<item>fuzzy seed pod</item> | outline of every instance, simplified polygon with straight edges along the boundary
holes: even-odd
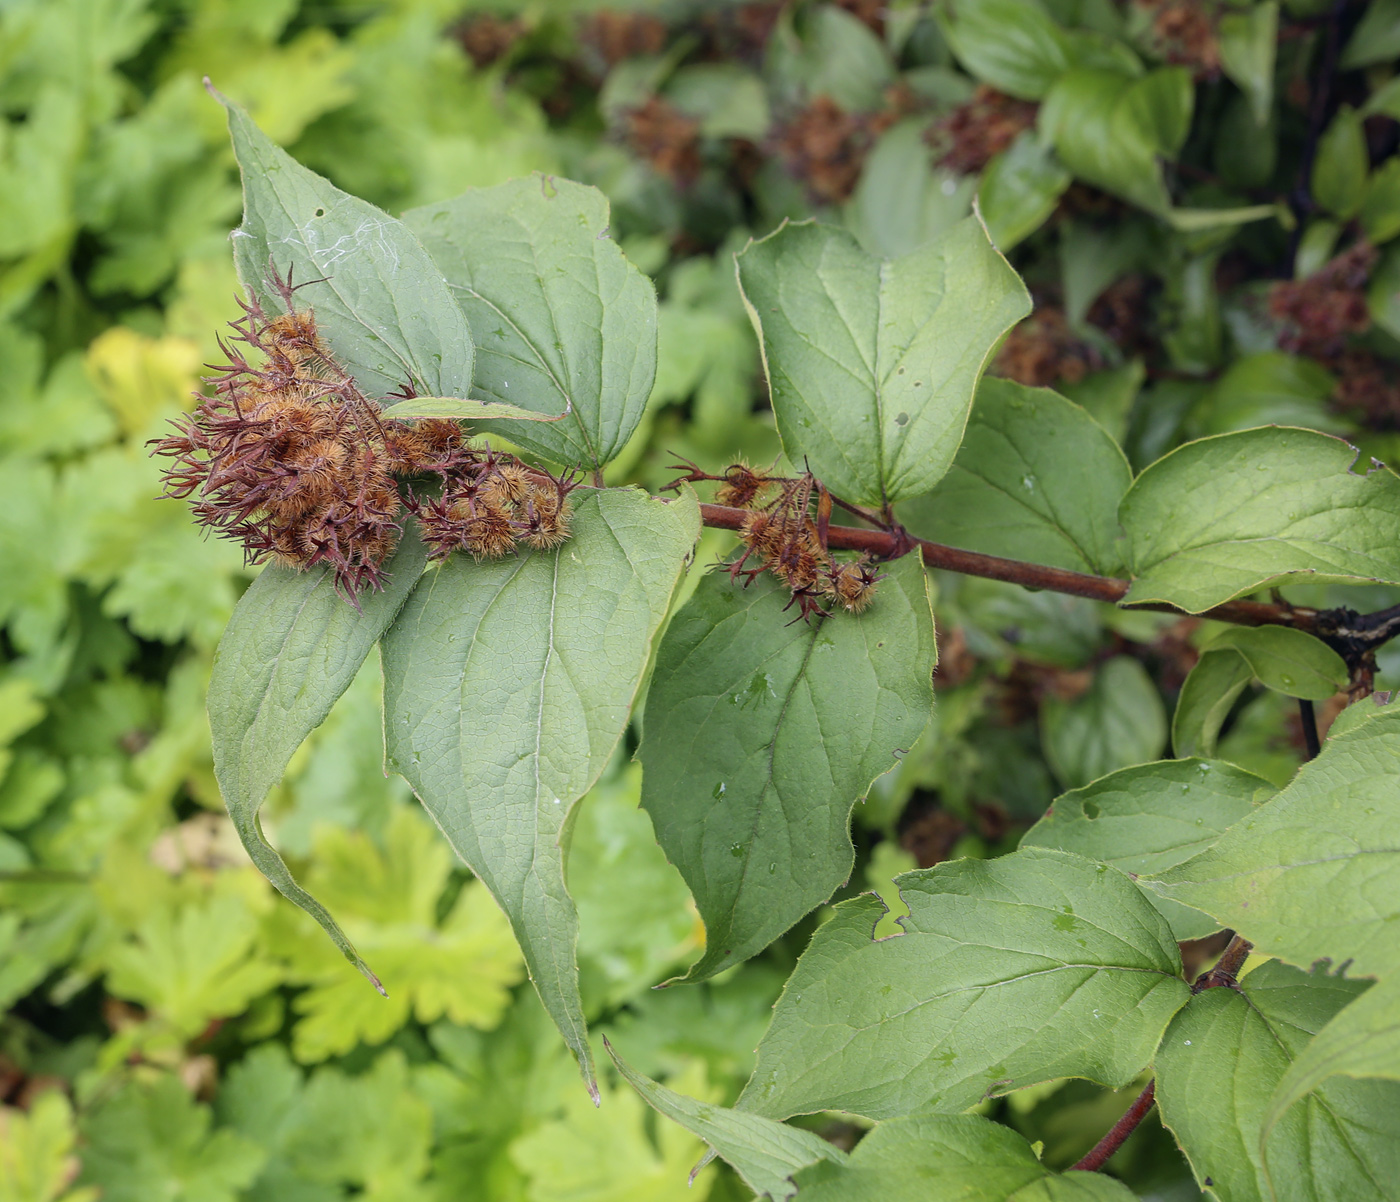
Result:
[[[716,490],[715,499],[717,504],[741,508],[747,508],[754,504],[767,489],[770,483],[769,477],[748,467],[746,463],[740,462],[731,465],[724,473],[724,483]]]

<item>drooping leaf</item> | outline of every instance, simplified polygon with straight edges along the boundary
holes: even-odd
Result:
[[[761,343],[777,423],[789,460],[806,465],[835,494],[851,501],[880,505],[928,492],[947,470],[961,441],[976,382],[996,341],[1031,308],[1026,290],[974,216],[909,254],[889,261],[872,258],[844,230],[812,223],[789,224],[745,249],[737,258],[740,285]]]
[[[1060,1076],[1082,1076],[1119,1089],[1145,1068],[1167,1022],[1188,996],[1173,934],[1145,896],[1120,871],[1055,849],[1027,848],[995,860],[955,860],[898,878],[909,910],[902,936],[875,942],[869,936],[884,907],[869,895],[839,904],[832,919],[820,927],[785,988],[758,1054],[758,1065],[737,1106],[773,1118],[824,1109],[845,1109],[874,1118],[894,1117],[930,1103],[939,1111],[956,1113],[984,1097]]]
[[[1311,174],[1311,191],[1318,205],[1324,210],[1345,221],[1357,215],[1365,196],[1369,164],[1369,155],[1360,115],[1345,105],[1335,116],[1319,140]]]
[[[1207,649],[1231,648],[1245,658],[1254,676],[1266,687],[1293,697],[1324,701],[1347,686],[1348,670],[1342,657],[1319,639],[1300,630],[1277,626],[1260,627],[1233,627],[1223,632],[1210,642]]]
[[[214,92],[228,112],[229,128],[244,180],[244,219],[233,240],[238,275],[249,296],[257,296],[274,313],[281,311],[281,301],[268,286],[271,270],[307,286],[298,293],[298,302],[315,310],[318,329],[339,361],[366,395],[377,399],[407,384],[426,396],[466,396],[473,380],[473,333],[428,254],[406,225],[373,205],[347,194],[295,161],[262,133],[242,108]]]
[[[1360,222],[1368,240],[1377,245],[1395,238],[1400,232],[1400,159],[1392,157],[1386,160],[1371,175],[1359,215]]]
[[[280,892],[316,918],[346,956],[379,987],[377,979],[357,954],[328,911],[299,885],[261,832],[257,814],[269,790],[279,782],[292,755],[353,681],[370,650],[390,624],[421,577],[427,550],[410,526],[387,565],[383,591],[362,593],[357,609],[335,590],[333,571],[317,568],[301,573],[275,564],[265,568],[239,601],[218,648],[209,685],[208,706],[215,773],[227,807],[249,856]]]
[[[706,952],[686,979],[700,980],[755,954],[832,893],[850,873],[854,855],[848,832],[851,807],[917,738],[928,721],[933,701],[930,677],[936,658],[931,608],[921,561],[913,554],[887,566],[870,609],[858,616],[842,612],[808,623],[791,623],[788,591],[768,576],[741,590],[720,573],[710,574],[672,622],[659,651],[644,718],[642,803],[652,817],[659,843],[688,882],[706,926]]]
[[[1023,837],[1020,845],[1053,847],[1110,864],[1132,875],[1157,872],[1182,862],[1212,844],[1228,828],[1276,791],[1267,781],[1228,763],[1193,758],[1139,765],[1115,772],[1085,787],[1058,796],[1046,814]],[[1200,938],[1219,926],[1203,913],[1161,897],[1152,898],[1179,940]]]
[[[575,950],[578,920],[563,877],[564,844],[571,808],[597,780],[622,734],[656,634],[698,531],[698,507],[692,493],[667,505],[630,489],[611,489],[582,494],[575,507],[572,538],[555,550],[478,563],[456,556],[420,587],[383,643],[388,764],[407,779],[455,849],[491,890],[510,919],[534,982],[592,1087],[593,1072],[579,996]]]
[[[1288,787],[1227,831],[1213,847],[1176,867],[1141,881],[1146,888],[1207,912],[1254,944],[1259,951],[1304,967],[1320,960],[1349,964],[1351,972],[1362,975],[1384,973],[1400,964],[1400,790],[1400,712],[1386,708],[1364,723],[1328,739],[1318,757],[1304,765]]]
[[[472,327],[478,344],[473,395],[491,402],[519,406],[561,420],[551,426],[530,427],[492,419],[479,425],[557,462],[596,469],[617,456],[639,422],[656,372],[657,305],[653,285],[625,257],[609,236],[609,202],[596,188],[539,175],[489,188],[473,189],[454,199],[406,212],[404,222],[420,237]]]
[[[817,1164],[800,1172],[796,1177],[801,1202],[927,1202],[932,1197],[971,1202],[1126,1202],[1135,1196],[1123,1183],[1098,1173],[1074,1171],[1061,1175],[1044,1168],[1033,1145],[1011,1129],[976,1115],[913,1115],[883,1122],[861,1140],[847,1160]]]
[[[1172,723],[1172,742],[1174,754],[1179,757],[1215,755],[1220,731],[1235,702],[1254,677],[1253,669],[1243,655],[1231,647],[1204,651],[1182,685]]]
[[[843,1163],[847,1156],[832,1144],[813,1133],[757,1115],[700,1102],[658,1084],[628,1066],[605,1039],[605,1045],[623,1078],[656,1110],[706,1141],[713,1151],[731,1165],[754,1193],[782,1202],[797,1192],[791,1178],[797,1170],[821,1160]]]
[[[1392,974],[1365,991],[1332,1016],[1293,1060],[1276,1087],[1263,1122],[1262,1139],[1268,1141],[1275,1125],[1302,1097],[1315,1093],[1331,1079],[1339,1076],[1356,1079],[1382,1078],[1400,1082],[1400,975]]]
[[[902,507],[906,522],[917,535],[954,546],[1088,573],[1115,574],[1123,560],[1116,511],[1133,478],[1128,462],[1114,440],[1083,409],[1048,389],[1034,389],[1009,381],[987,378],[979,386],[964,439],[953,465],[932,493]]]
[[[1059,781],[1067,787],[1079,787],[1119,769],[1155,760],[1162,754],[1168,736],[1165,710],[1158,690],[1139,661],[1127,656],[1116,656],[1100,666],[1087,693],[1070,701],[1049,696],[1041,708],[1041,737],[1046,756]]]
[[[1315,1032],[1364,988],[1366,983],[1304,972],[1272,960],[1245,975],[1239,991],[1218,987],[1194,996],[1168,1029],[1156,1059],[1156,1097],[1164,1122],[1177,1137],[1197,1177],[1223,1202],[1318,1202],[1330,1198],[1393,1198],[1400,1169],[1400,1084],[1335,1078],[1288,1112],[1269,1132],[1263,1128],[1271,1094]]]
[[[1400,582],[1400,480],[1386,467],[1357,465],[1357,451],[1343,441],[1310,430],[1271,427],[1210,437],[1182,446],[1141,472],[1123,501],[1119,516],[1130,541],[1136,577],[1124,603],[1165,601],[1195,613],[1258,589],[1292,580],[1316,583],[1370,581]]]
[[[1376,0],[1363,11],[1360,21],[1353,30],[1340,58],[1340,67],[1351,70],[1394,59],[1400,52],[1400,2],[1396,0]]]

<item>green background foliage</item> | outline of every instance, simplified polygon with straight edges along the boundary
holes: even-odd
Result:
[[[1193,611],[1277,585],[1291,603],[1373,609],[1400,599],[1400,485],[1385,467],[1400,458],[1400,44],[1392,1],[1252,3],[1221,12],[1179,0],[575,4],[416,0],[17,0],[0,10],[0,1139],[0,1202],[686,1199],[923,1197],[928,1174],[992,1197],[1290,1197],[1302,1157],[1334,1163],[1341,1193],[1394,1188],[1394,1114],[1396,939],[1393,713],[1350,710],[1307,769],[1292,697],[1336,715],[1345,666],[1305,634],[1235,629],[895,564],[861,626],[795,627],[765,676],[742,653],[744,617],[783,598],[702,573],[733,541],[709,532],[672,595],[694,516],[674,505],[675,540],[627,598],[615,656],[587,662],[587,698],[544,699],[578,723],[566,781],[512,790],[507,765],[450,765],[404,734],[389,749],[477,880],[381,756],[386,681],[393,716],[437,705],[396,641],[368,654],[405,594],[366,598],[371,631],[323,584],[287,614],[288,594],[165,501],[143,443],[189,407],[240,285],[263,288],[266,257],[342,281],[315,304],[332,345],[364,382],[514,405],[563,421],[486,426],[527,451],[656,491],[677,454],[707,467],[802,456],[846,500],[899,507],[914,533],[985,552],[1134,579],[1131,596]],[[730,741],[770,751],[788,720],[854,739],[831,682],[895,737],[830,771],[792,744],[775,796],[815,780],[840,803],[805,812],[809,845],[739,818],[775,812],[766,782],[708,762]],[[597,1111],[528,976],[522,942],[577,944],[577,972],[547,1002],[601,1066]],[[1190,941],[1237,923],[1271,961],[1188,1002],[1175,972],[1214,953]],[[1151,1061],[1162,1106],[1100,1178],[1063,1173],[1119,1115]],[[475,812],[524,806],[549,818],[539,860],[483,850],[466,832]],[[737,659],[658,679],[627,719],[648,670],[733,623]],[[274,887],[317,899],[388,990],[385,1000]],[[518,658],[483,674],[475,722],[503,722],[501,693],[541,678]],[[696,694],[737,699],[688,760],[677,743]],[[291,650],[284,660],[214,655],[240,597],[238,624]],[[500,875],[544,875],[545,916],[497,906]],[[215,780],[212,752],[260,721],[259,762]],[[860,1016],[869,1046],[846,1047],[852,1005],[873,964],[902,960]],[[229,251],[243,203],[225,114],[201,85],[207,75],[230,100],[250,215]],[[827,695],[795,718],[768,703],[825,671]],[[447,571],[409,612],[467,611]],[[519,616],[539,604],[513,563],[496,571]],[[1248,1047],[1249,1070],[1212,1095],[1212,1065]],[[931,597],[938,635],[937,708],[927,719]],[[1049,937],[1077,967],[1040,973]],[[606,541],[582,505],[575,547]],[[898,1006],[914,998],[927,1012],[913,1037]],[[502,774],[478,799],[448,784]],[[725,1156],[685,1183],[708,1141]],[[1025,1009],[1055,1010],[1056,1022],[1015,1027]],[[978,1114],[910,1114],[928,1100]],[[610,492],[617,514],[653,503]],[[1315,86],[1332,36],[1331,89]]]

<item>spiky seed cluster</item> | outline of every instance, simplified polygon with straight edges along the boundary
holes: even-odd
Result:
[[[220,342],[228,359],[209,380],[215,392],[175,425],[175,433],[155,441],[153,453],[171,460],[164,473],[165,496],[190,499],[198,523],[243,544],[249,564],[273,558],[301,570],[322,563],[335,569],[337,587],[349,596],[382,585],[382,566],[398,540],[404,504],[396,478],[433,474],[443,479],[442,502],[410,503],[440,556],[459,546],[479,556],[504,554],[520,542],[543,550],[567,539],[570,485],[507,456],[470,448],[457,421],[433,418],[411,424],[381,418],[379,406],[364,395],[322,342],[312,310],[294,308],[295,287],[273,272],[270,283],[288,311],[271,317],[256,300],[245,302],[231,342],[256,351],[261,365],[250,363],[248,353]]]
[[[727,468],[722,478],[723,482],[715,494],[716,503],[739,508],[751,508],[769,489],[773,479],[763,472],[753,469],[742,461]]]
[[[834,602],[854,614],[864,611],[873,601],[878,574],[866,554],[853,561],[838,562],[832,558],[809,511],[816,480],[809,474],[791,480],[774,480],[738,463],[727,469],[719,495],[728,498],[722,503],[740,505],[738,498],[746,494],[751,502],[770,485],[780,485],[779,495],[760,508],[752,509],[743,520],[739,533],[746,546],[743,555],[727,569],[734,580],[744,576],[745,586],[764,570],[770,571],[788,586],[804,620],[814,613],[827,613],[823,602]],[[758,567],[744,567],[751,558],[758,559]]]
[[[485,455],[459,467],[447,479],[441,497],[412,503],[424,537],[434,558],[444,559],[454,550],[464,550],[479,559],[501,557],[521,543],[538,550],[550,550],[569,538],[571,509],[568,493],[578,484],[574,479],[559,478],[488,450]]]

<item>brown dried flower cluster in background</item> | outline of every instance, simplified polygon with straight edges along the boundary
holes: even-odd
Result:
[[[1312,274],[1300,280],[1282,281],[1271,286],[1268,303],[1270,314],[1285,327],[1279,342],[1283,349],[1330,362],[1342,355],[1349,336],[1365,332],[1371,324],[1365,289],[1378,257],[1376,249],[1366,241],[1360,241]]]
[[[667,36],[667,25],[659,18],[647,13],[609,10],[600,10],[588,17],[581,25],[579,35],[581,42],[599,56],[607,70],[626,58],[658,54],[664,49]]]
[[[1105,366],[1101,352],[1076,334],[1069,324],[1063,310],[1054,304],[1036,307],[1034,312],[1011,331],[991,367],[990,373],[1028,386],[1043,387],[1062,381],[1077,383],[1089,373]]]
[[[1168,63],[1189,67],[1197,80],[1218,74],[1221,64],[1220,50],[1217,27],[1218,11],[1215,5],[1205,3],[1201,0],[1138,0],[1138,5],[1151,16],[1149,38],[1151,51]]]
[[[529,27],[523,16],[506,17],[491,13],[480,13],[470,17],[455,29],[455,37],[477,68],[488,67],[503,58],[528,31]]]
[[[656,171],[678,186],[688,186],[698,178],[702,165],[699,150],[699,122],[681,111],[662,96],[652,95],[641,106],[627,111],[623,116],[623,135],[629,147],[640,157],[648,161]]]
[[[979,84],[970,99],[931,125],[925,136],[936,151],[938,164],[962,175],[978,174],[992,158],[1006,150],[1022,132],[1034,126],[1038,105],[1010,97],[984,84]]]
[[[215,390],[192,413],[173,423],[176,432],[153,442],[153,454],[172,460],[164,471],[165,497],[190,499],[197,523],[243,545],[248,564],[274,559],[300,570],[323,564],[335,569],[337,587],[348,596],[382,585],[382,566],[399,540],[404,503],[397,478],[432,474],[443,479],[445,506],[410,499],[408,507],[421,514],[426,536],[440,556],[459,545],[478,554],[503,554],[517,543],[550,548],[568,536],[568,484],[506,456],[470,448],[458,422],[435,418],[412,423],[382,419],[379,405],[365,396],[324,344],[311,309],[296,310],[292,284],[273,273],[271,285],[288,311],[271,317],[256,299],[245,303],[233,340],[259,353],[261,365],[221,342],[229,361],[209,381]],[[500,534],[483,542],[470,533],[478,494],[481,506],[504,524]],[[450,536],[451,521],[466,523],[460,537]]]
[[[866,115],[849,113],[827,95],[819,95],[779,128],[773,140],[773,150],[790,173],[803,181],[814,200],[821,203],[837,203],[849,198],[859,180],[866,156],[879,136],[914,108],[916,99],[907,88],[896,86],[887,90],[884,107],[877,113]]]

